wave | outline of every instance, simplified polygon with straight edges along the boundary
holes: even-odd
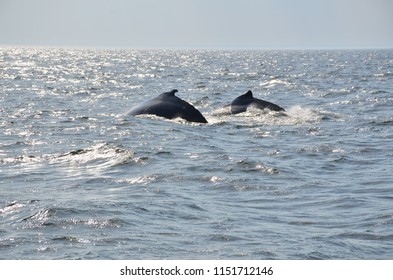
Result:
[[[52,208],[44,208],[37,210],[33,214],[26,217],[21,220],[24,228],[51,227],[73,227],[83,225],[94,228],[111,228],[113,227],[118,228],[122,226],[125,222],[118,218],[92,217],[88,217],[94,214],[90,211],[84,211],[71,208],[60,208],[54,207]]]
[[[2,208],[0,208],[0,214],[8,214],[12,213],[25,206],[25,205],[16,201],[13,202],[8,204]]]
[[[260,85],[266,88],[271,88],[280,85],[287,86],[291,85],[291,83],[285,80],[277,78],[274,78],[270,80],[265,82],[261,82]]]
[[[104,143],[102,144],[98,144],[91,147],[74,150],[63,154],[45,155],[40,156],[28,155],[24,155],[13,157],[7,157],[0,159],[0,163],[21,164],[31,164],[35,163],[37,164],[41,163],[46,164],[46,163],[55,164],[64,164],[87,165],[97,163],[106,164],[104,165],[112,166],[121,164],[134,157],[134,154],[132,150]]]
[[[67,163],[80,165],[95,164],[97,163],[105,165],[110,166],[118,165],[124,163],[128,160],[134,156],[134,154],[131,150],[103,143],[95,145],[89,148],[80,149],[71,151],[70,152],[53,157],[50,161],[53,163]]]

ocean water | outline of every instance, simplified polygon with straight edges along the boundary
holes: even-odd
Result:
[[[0,48],[0,259],[393,259],[393,50],[261,51],[186,50],[99,50]],[[157,94],[178,88],[177,96],[191,103],[203,113],[209,124],[193,124],[180,119],[168,120],[152,116],[129,117],[125,114],[131,107]],[[255,96],[286,108],[286,114],[253,109],[238,115],[230,115],[227,103],[251,89]]]

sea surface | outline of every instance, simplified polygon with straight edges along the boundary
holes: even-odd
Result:
[[[262,51],[188,50],[121,50],[12,48],[2,47],[0,51],[0,259],[393,259],[393,50],[268,50]],[[177,96],[193,104],[208,120],[208,124],[190,123],[181,119],[169,120],[153,116],[126,116],[130,108],[158,94],[178,88]],[[238,115],[230,115],[227,105],[235,98],[251,89],[255,97],[275,103],[286,109],[285,113],[253,109]]]

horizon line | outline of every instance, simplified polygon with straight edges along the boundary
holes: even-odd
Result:
[[[31,44],[4,44],[0,43],[0,48],[16,48],[57,49],[69,49],[92,50],[204,50],[241,51],[258,51],[291,50],[338,50],[389,50],[393,49],[393,46],[306,46],[302,47],[298,46],[273,46],[257,47],[227,46],[229,47],[221,46],[181,46],[177,47],[171,46],[158,46],[154,47],[142,46],[106,46],[102,45],[98,46],[82,45],[67,45],[45,44],[41,45]]]

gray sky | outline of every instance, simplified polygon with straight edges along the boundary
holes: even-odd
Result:
[[[0,45],[52,46],[110,48],[114,47],[129,48],[253,48],[259,49],[274,48],[393,48],[393,0],[105,0],[0,0]]]

